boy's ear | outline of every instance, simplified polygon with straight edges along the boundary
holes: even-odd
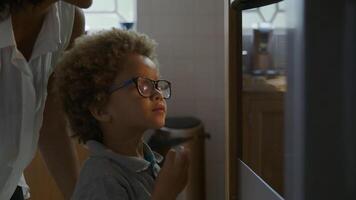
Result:
[[[89,109],[93,117],[100,122],[110,122],[111,120],[111,116],[108,111],[107,113],[105,109],[106,108],[100,108],[97,106],[92,105],[88,107],[90,108]]]

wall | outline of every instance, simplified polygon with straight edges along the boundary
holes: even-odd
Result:
[[[220,200],[225,198],[225,181],[224,177],[225,148],[224,134],[225,128],[225,85],[226,47],[225,43],[226,35],[224,20],[227,14],[223,12],[228,4],[224,1],[212,0],[137,0],[138,9],[137,14],[137,30],[145,33],[152,37],[159,43],[158,52],[162,76],[167,79],[172,81],[173,85],[172,99],[168,101],[169,116],[194,116],[199,118],[203,121],[206,131],[211,134],[211,139],[206,142],[206,200]]]

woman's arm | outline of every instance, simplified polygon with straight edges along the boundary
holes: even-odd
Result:
[[[69,199],[73,192],[79,172],[78,157],[72,141],[69,135],[65,118],[60,102],[56,98],[51,90],[53,79],[53,75],[52,73],[48,85],[48,96],[46,102],[43,118],[43,124],[40,132],[39,147],[42,155],[51,174],[54,178],[65,199]],[[71,47],[74,39],[84,33],[84,16],[80,9],[76,8],[74,25],[69,47]]]

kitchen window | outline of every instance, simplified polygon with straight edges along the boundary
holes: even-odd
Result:
[[[137,11],[136,10],[136,0],[105,0],[103,1],[94,1],[91,7],[87,9],[84,9],[84,12],[86,20],[86,24],[85,31],[91,32],[100,30],[105,29],[109,29],[113,27],[118,28],[123,28],[121,23],[133,23],[133,26],[129,28],[135,28],[136,16]]]

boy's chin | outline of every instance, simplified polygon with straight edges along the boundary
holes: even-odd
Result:
[[[162,128],[165,124],[165,121],[163,120],[158,120],[160,121],[156,121],[152,123],[152,129],[158,129]]]

